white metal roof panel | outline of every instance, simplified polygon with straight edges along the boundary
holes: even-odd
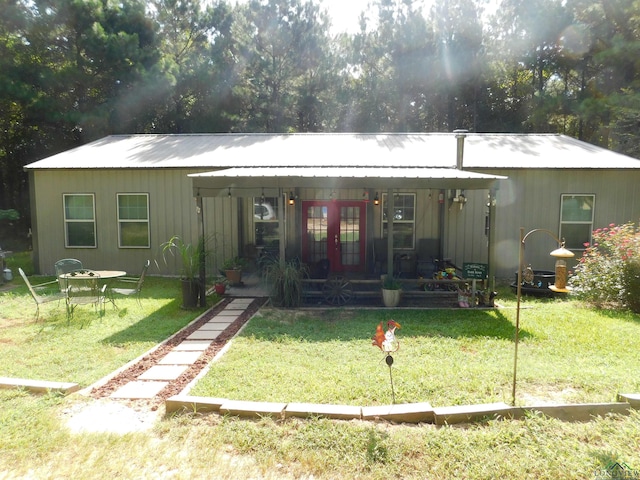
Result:
[[[198,168],[208,169],[224,167],[392,167],[396,168],[409,167],[450,168],[456,166],[457,148],[456,133],[391,133],[369,134],[341,133],[302,133],[298,134],[256,134],[118,135],[110,136],[27,165],[24,169]],[[463,167],[468,168],[581,168],[640,169],[640,161],[563,135],[547,134],[481,134],[471,133],[465,135]]]

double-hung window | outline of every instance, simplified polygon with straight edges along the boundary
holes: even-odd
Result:
[[[93,248],[97,247],[96,239],[95,198],[94,194],[63,194],[64,212],[65,234],[65,247],[70,248],[76,247],[83,248]]]
[[[145,193],[119,193],[117,196],[117,205],[118,239],[120,248],[150,248],[149,210],[149,196]]]
[[[591,194],[562,194],[561,199],[560,232],[560,238],[565,240],[565,247],[572,250],[585,250],[585,244],[590,244],[594,218],[595,195]]]
[[[255,231],[255,245],[263,247],[277,247],[279,244],[279,224],[278,219],[280,202],[278,197],[263,197],[254,197],[253,208],[253,216]]]
[[[394,249],[413,249],[415,244],[415,215],[416,195],[413,193],[401,193],[393,195],[393,241]],[[382,200],[382,234],[385,239],[388,234],[387,203],[387,195],[383,193]]]

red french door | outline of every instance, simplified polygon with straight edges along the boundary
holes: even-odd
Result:
[[[303,261],[309,264],[314,264],[325,259],[329,261],[329,267],[331,272],[365,271],[366,217],[366,203],[359,201],[330,201],[302,201],[303,217],[302,247]]]

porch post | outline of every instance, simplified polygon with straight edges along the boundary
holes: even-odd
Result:
[[[287,222],[285,222],[285,216],[288,215],[288,204],[287,199],[284,192],[281,187],[279,190],[279,198],[282,205],[281,213],[278,217],[279,241],[279,265],[284,268],[285,262],[285,247],[286,231],[285,231]]]
[[[489,220],[488,231],[488,282],[492,282],[495,277],[496,271],[495,235],[496,223],[496,191],[493,186],[489,191],[489,195],[487,207]],[[487,283],[487,288],[493,288],[495,284],[491,283]]]
[[[387,191],[387,206],[386,204],[387,212],[387,275],[393,276],[394,272],[394,250],[393,233],[395,205],[394,204],[393,189],[389,188]]]
[[[206,307],[206,256],[205,233],[204,222],[203,201],[199,191],[196,193],[196,204],[200,230],[200,241],[198,242],[199,248],[199,307]]]

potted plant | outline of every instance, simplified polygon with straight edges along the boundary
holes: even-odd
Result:
[[[217,276],[214,280],[214,291],[219,295],[224,295],[228,282],[225,276]]]
[[[182,307],[186,309],[192,309],[197,307],[199,298],[204,301],[204,289],[201,284],[199,276],[200,270],[201,255],[206,256],[207,253],[204,246],[204,242],[201,238],[197,246],[186,242],[179,236],[175,235],[161,245],[163,258],[167,264],[167,255],[172,255],[179,259],[181,264],[180,277],[182,285]]]
[[[224,261],[222,268],[226,277],[228,281],[231,286],[237,286],[242,284],[242,269],[246,263],[244,259],[238,256],[235,256]]]
[[[382,278],[382,294],[383,304],[387,307],[395,307],[399,305],[401,299],[402,293],[402,284],[395,278],[391,275],[383,275]]]

